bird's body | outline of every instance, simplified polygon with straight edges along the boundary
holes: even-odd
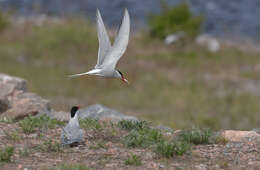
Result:
[[[130,18],[127,9],[125,9],[124,15],[121,26],[117,35],[114,43],[112,47],[110,41],[101,16],[99,10],[97,10],[97,29],[99,44],[98,56],[97,61],[95,68],[87,72],[73,75],[69,76],[71,77],[76,77],[86,75],[95,75],[99,76],[108,77],[121,78],[122,81],[127,82],[128,82],[120,71],[116,69],[116,65],[118,61],[124,53],[127,47],[129,38],[130,30]]]
[[[69,144],[78,143],[83,141],[83,135],[84,133],[82,129],[81,129],[79,124],[77,111],[78,109],[77,107],[73,107],[71,110],[71,117],[68,124],[63,129],[63,131],[61,135],[61,143],[64,144]]]

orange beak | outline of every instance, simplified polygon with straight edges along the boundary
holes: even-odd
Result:
[[[124,78],[122,78],[122,81],[128,84],[129,84],[128,80]]]

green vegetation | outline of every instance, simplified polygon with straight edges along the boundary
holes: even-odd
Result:
[[[152,37],[157,37],[162,39],[166,37],[167,35],[179,32],[183,32],[188,35],[188,37],[194,38],[196,36],[200,33],[201,26],[203,21],[203,17],[198,17],[192,16],[192,14],[189,5],[186,3],[182,3],[173,7],[168,7],[168,5],[165,1],[161,1],[162,4],[161,13],[160,15],[151,15],[149,19],[149,21],[150,33]]]
[[[184,130],[176,134],[173,138],[168,136],[163,135],[163,133],[158,129],[153,128],[148,126],[148,123],[144,121],[133,121],[125,120],[118,123],[118,127],[128,131],[128,133],[122,137],[122,142],[125,146],[130,147],[143,147],[148,148],[146,147],[155,148],[156,152],[165,157],[168,158],[172,157],[176,155],[182,155],[191,149],[191,145],[208,144],[216,143],[221,144],[226,144],[227,142],[221,135],[217,133],[213,133],[213,131],[209,129],[191,128],[193,129]],[[142,124],[142,126],[139,125]]]
[[[57,119],[52,119],[46,115],[37,116],[33,116],[29,115],[29,116],[20,121],[19,122],[20,127],[22,128],[23,132],[27,134],[33,133],[37,130],[35,129],[48,129],[48,128],[52,129],[58,126],[60,126],[64,125],[64,122],[56,120]]]
[[[85,129],[91,129],[100,130],[102,127],[102,125],[98,120],[94,119],[87,118],[85,119],[80,119],[80,120],[79,122],[81,127]]]
[[[159,130],[150,128],[146,128],[138,130],[133,130],[129,132],[129,134],[123,137],[122,141],[126,146],[131,147],[145,147],[149,146],[153,144],[155,144],[161,140],[162,140],[162,135]]]
[[[181,141],[175,140],[170,142],[168,141],[163,141],[159,142],[157,146],[156,147],[156,151],[163,156],[167,158],[174,157],[172,156],[177,155],[181,156],[182,155],[189,150],[190,150],[190,144],[184,141]]]
[[[143,121],[141,121],[143,126],[136,126],[141,124],[139,123],[141,122],[137,123],[137,121],[132,121],[124,120],[123,124],[128,126],[125,127],[131,127],[131,129],[129,128],[125,128],[125,130],[131,130],[129,133],[122,138],[122,142],[128,147],[154,147],[156,148],[156,152],[160,153],[161,155],[167,158],[172,157],[175,155],[181,155],[188,151],[190,149],[190,145],[187,141],[179,140],[179,138],[177,138],[173,140],[169,139],[162,134],[159,129],[155,129],[148,126],[147,127],[147,122]],[[120,124],[120,121],[118,124],[122,126],[122,120]]]
[[[130,120],[122,120],[117,123],[117,124],[119,128],[130,131],[131,130],[138,130],[143,129],[149,127],[149,123],[146,121],[136,121],[132,120],[134,121]]]
[[[141,158],[138,156],[134,154],[131,154],[130,158],[129,156],[127,160],[125,160],[125,165],[131,165],[138,166],[142,165]]]
[[[219,133],[214,132],[210,129],[206,128],[197,128],[193,127],[193,128],[186,130],[181,131],[178,135],[178,140],[197,145],[204,144],[226,144],[228,141],[218,132]]]
[[[196,145],[201,144],[209,144],[211,143],[210,139],[213,135],[213,132],[209,129],[205,129],[193,128],[189,130],[185,130],[180,133],[179,136],[180,137],[182,141],[187,141],[185,142],[191,143]]]
[[[49,169],[52,170],[92,170],[85,165],[81,164],[61,164],[56,167]]]
[[[14,147],[10,146],[5,148],[1,150],[0,151],[0,162],[10,162],[11,160],[11,158],[14,152]]]

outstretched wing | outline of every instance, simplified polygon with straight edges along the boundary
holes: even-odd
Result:
[[[105,67],[111,69],[115,69],[115,67],[117,63],[120,58],[124,53],[127,47],[129,38],[130,30],[130,18],[127,9],[125,9],[123,20],[118,33],[115,39],[115,41],[111,49],[106,55],[101,67]]]
[[[103,62],[106,55],[111,48],[111,43],[104,24],[100,13],[98,9],[97,8],[96,17],[97,27],[97,31],[99,43],[98,57],[96,66],[95,67],[95,68],[99,68],[99,67]]]

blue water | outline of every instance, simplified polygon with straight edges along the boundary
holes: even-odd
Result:
[[[15,11],[16,15],[20,15],[27,16],[41,14],[43,13],[52,16],[81,15],[86,16],[93,20],[95,17],[96,8],[99,8],[105,21],[109,26],[118,25],[121,19],[123,8],[127,7],[130,13],[134,28],[137,29],[146,25],[147,14],[153,12],[158,13],[160,10],[160,0],[0,0],[0,8],[6,11],[10,10]],[[195,15],[201,15],[205,16],[206,20],[204,27],[204,32],[216,35],[238,35],[242,37],[248,37],[252,39],[260,39],[260,0],[187,0],[191,6],[192,10]],[[172,5],[181,2],[181,0],[168,0],[168,3]]]

